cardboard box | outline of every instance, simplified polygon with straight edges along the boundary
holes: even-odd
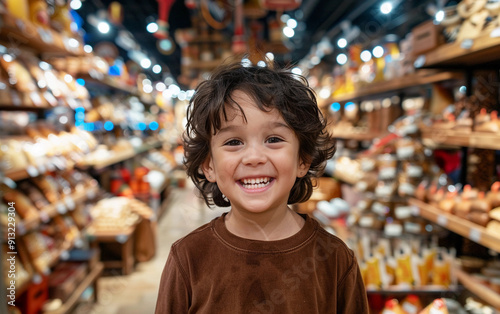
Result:
[[[412,45],[412,52],[413,56],[417,56],[423,53],[425,53],[436,48],[445,42],[442,33],[442,27],[439,25],[435,25],[433,21],[431,20],[418,25],[412,31],[413,44]]]
[[[51,299],[58,298],[65,302],[71,295],[81,281],[85,278],[87,271],[87,263],[70,263],[64,262],[57,265],[53,272],[49,275],[49,294]]]

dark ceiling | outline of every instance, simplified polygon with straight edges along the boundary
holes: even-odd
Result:
[[[296,30],[296,35],[290,41],[291,52],[283,55],[278,55],[276,61],[284,63],[297,63],[307,55],[313,45],[318,43],[325,36],[333,45],[346,29],[341,27],[343,21],[350,21],[352,25],[358,26],[362,33],[352,40],[368,47],[383,40],[385,35],[391,33],[400,38],[405,36],[413,27],[430,18],[426,10],[428,4],[437,4],[438,0],[391,0],[395,3],[393,12],[387,15],[381,14],[379,7],[384,0],[303,0],[299,9],[286,13],[298,20],[299,26]],[[128,30],[146,53],[170,72],[175,79],[180,73],[181,54],[178,48],[170,55],[162,55],[157,49],[156,45],[157,39],[146,30],[146,25],[158,18],[158,2],[154,0],[118,0],[123,6],[123,19],[122,28]],[[82,8],[76,12],[84,19],[83,27],[86,33],[85,41],[93,46],[102,41],[113,41],[117,35],[116,31],[111,31],[106,37],[98,33],[96,29],[87,22],[88,14],[95,14],[100,10],[107,10],[110,3],[117,0],[84,0]],[[195,10],[189,10],[185,4],[185,0],[175,0],[169,15],[170,33],[172,39],[176,29],[190,27],[190,15],[194,14]],[[337,47],[331,54],[324,57],[322,61],[334,64],[335,56],[341,51]],[[225,30],[230,37],[233,31],[231,23]],[[127,52],[120,48],[120,53],[126,60]],[[269,11],[267,16],[277,14],[273,11]],[[226,0],[232,4],[236,0]]]

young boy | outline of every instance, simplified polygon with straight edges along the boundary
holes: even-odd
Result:
[[[333,156],[335,149],[334,139],[325,131],[326,124],[318,108],[314,94],[303,77],[282,69],[270,67],[245,66],[236,63],[222,66],[212,74],[211,78],[201,83],[190,103],[185,134],[185,164],[189,175],[208,205],[230,206],[230,211],[187,235],[173,244],[162,275],[155,313],[265,314],[270,313],[340,313],[359,314],[368,313],[366,293],[354,254],[341,240],[322,229],[313,218],[295,213],[288,205],[309,200],[313,186],[311,179],[320,175],[327,159]]]

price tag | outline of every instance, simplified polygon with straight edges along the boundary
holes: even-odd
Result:
[[[56,207],[58,213],[62,215],[66,214],[67,213],[67,209],[65,205],[62,203],[58,203]]]
[[[37,274],[34,274],[32,278],[32,282],[35,284],[40,284],[42,281],[42,276],[41,278],[40,274],[36,273]]]
[[[50,91],[45,91],[43,94],[44,97],[51,106],[57,106],[58,102],[57,100]]]
[[[1,181],[6,185],[12,189],[16,189],[17,187],[17,183],[16,185],[15,181],[8,177],[1,177],[1,173],[0,175],[1,180],[2,179]]]
[[[422,55],[418,57],[414,62],[414,67],[416,68],[420,68],[424,66],[426,62],[426,58],[425,55]]]
[[[42,164],[38,166],[38,170],[40,174],[45,174],[46,170],[47,171],[46,167]]]
[[[50,160],[49,162],[47,162],[46,166],[48,171],[50,172],[54,172],[56,169],[54,165]]]
[[[128,240],[128,236],[126,235],[118,235],[117,237],[116,235],[116,240],[117,242],[122,244],[126,242]]]
[[[65,251],[62,251],[60,255],[60,259],[64,261],[68,260],[70,256],[69,252],[67,250],[63,250]]]
[[[471,228],[469,232],[469,239],[475,242],[479,243],[481,239],[481,232],[479,230],[472,228]]]
[[[50,218],[48,214],[44,211],[40,211],[40,218],[43,223],[45,223],[49,222]]]
[[[53,44],[54,42],[53,34],[48,30],[46,30],[42,28],[38,28],[38,33],[43,42],[44,42],[48,44]]]
[[[79,238],[75,240],[74,247],[77,248],[83,248],[84,244],[84,241],[80,238]]]
[[[96,195],[95,196],[95,191],[92,187],[91,189],[87,190],[87,198],[90,200],[94,199]]]
[[[460,46],[462,47],[460,48],[467,49],[471,49],[474,43],[474,40],[472,39],[467,39],[463,40]]]
[[[447,227],[448,220],[446,216],[442,215],[439,215],[437,218],[437,223],[442,226],[445,227]]]
[[[492,38],[495,38],[500,37],[500,26],[499,28],[495,28],[490,34],[491,39]]]
[[[29,165],[31,166],[28,166],[26,170],[27,170],[27,172],[30,177],[37,177],[39,175],[39,171],[33,166]]]
[[[26,233],[26,228],[23,222],[17,222],[17,229],[20,236],[25,235]]]
[[[12,89],[10,94],[12,102],[14,106],[22,106],[23,104],[23,103],[19,95],[16,91],[13,90]]]
[[[16,25],[18,29],[24,32],[26,27],[25,22],[24,24],[23,20],[19,19],[16,19]]]
[[[72,197],[71,196],[67,196],[64,201],[69,211],[73,211],[74,210],[76,206],[74,201]]]
[[[412,205],[411,207],[411,211],[413,216],[420,216],[420,208],[418,206]]]

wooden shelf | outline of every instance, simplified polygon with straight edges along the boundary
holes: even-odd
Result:
[[[46,164],[37,166],[37,167],[31,165],[24,169],[19,169],[9,170],[4,173],[4,175],[14,181],[17,181],[39,176],[44,174],[48,171],[53,171],[54,169],[61,170],[69,170],[73,169],[74,165],[72,161],[67,161],[64,157],[53,157],[57,160],[48,161]]]
[[[223,61],[223,60],[202,61],[200,61],[202,60],[194,60],[189,64],[188,65],[184,64],[183,63],[182,68],[188,69],[205,70],[211,70],[215,68],[220,65]]]
[[[416,207],[415,210],[421,216],[443,227],[460,235],[484,246],[497,252],[500,252],[500,237],[494,235],[489,232],[483,227],[454,215],[445,212],[437,208],[419,200],[411,198],[408,201],[410,205]]]
[[[43,314],[57,314],[68,313],[71,309],[76,303],[79,299],[82,293],[92,284],[98,279],[104,267],[102,263],[98,262],[95,267],[93,267],[86,277],[83,279],[68,299],[59,309],[52,311],[44,311]],[[96,289],[93,293],[97,293]]]
[[[90,161],[88,160],[83,162],[78,166],[83,167],[92,167],[97,170],[101,170],[114,164],[119,163],[132,158],[141,153],[148,151],[152,149],[161,147],[162,143],[161,141],[153,141],[151,142],[145,143],[136,149],[128,149],[124,151],[115,152],[107,158],[102,160]]]
[[[79,74],[77,78],[81,78],[85,80],[86,84],[93,85],[100,87],[106,87],[112,89],[116,91],[124,92],[138,97],[139,95],[138,91],[136,86],[128,85],[124,83],[120,83],[106,75],[103,75],[103,78],[101,79],[93,77],[91,75],[84,73],[86,74]]]
[[[337,131],[334,129],[332,132],[333,136],[338,139],[350,140],[363,141],[370,141],[376,138],[379,138],[383,136],[383,134],[377,133],[365,133],[347,132],[341,133]]]
[[[496,133],[478,132],[473,132],[469,134],[460,134],[451,130],[433,129],[424,129],[422,132],[422,138],[425,145],[433,147],[448,146],[453,146],[470,147],[487,149],[500,150],[500,134]]]
[[[20,237],[21,236],[35,229],[43,223],[58,215],[62,212],[67,212],[72,209],[68,209],[68,203],[74,203],[73,205],[79,204],[83,202],[89,198],[88,195],[95,195],[98,190],[98,186],[86,186],[86,187],[70,195],[63,197],[65,198],[56,204],[50,204],[46,206],[39,212],[39,216],[28,220],[24,219],[16,223],[17,226],[16,231]],[[4,230],[3,239],[6,240],[8,236]],[[69,202],[64,202],[67,200]]]
[[[345,102],[362,98],[367,97],[373,98],[374,96],[386,93],[399,91],[416,86],[420,86],[444,81],[451,80],[458,80],[463,79],[463,74],[452,72],[442,72],[429,75],[422,75],[417,72],[417,73],[394,79],[395,80],[378,82],[362,86],[358,91],[333,97],[330,103],[333,102]]]
[[[411,289],[398,286],[391,286],[380,290],[374,289],[367,289],[367,294],[392,294],[390,295],[398,294],[402,295],[415,294],[436,294],[455,293],[458,291],[458,287],[454,286],[451,286],[447,289],[441,286],[436,286],[430,285],[428,286],[416,287]]]
[[[462,270],[457,268],[456,273],[458,279],[465,288],[487,303],[491,305],[498,310],[500,310],[500,295],[486,286],[482,284],[477,281],[470,275]]]
[[[420,56],[415,63],[417,66],[424,67],[457,67],[462,68],[470,66],[476,66],[489,64],[493,63],[500,64],[500,37],[493,38],[488,34],[472,40],[466,40],[462,42],[456,42],[443,45],[428,53]]]
[[[83,44],[80,40],[76,39],[79,43],[78,47],[73,47],[69,44],[71,39],[51,29],[46,29],[39,27],[28,21],[26,21],[16,18],[9,14],[5,13],[0,15],[0,19],[2,20],[2,26],[0,29],[0,39],[13,45],[26,47],[39,53],[59,54],[67,56],[68,55],[83,55]]]

